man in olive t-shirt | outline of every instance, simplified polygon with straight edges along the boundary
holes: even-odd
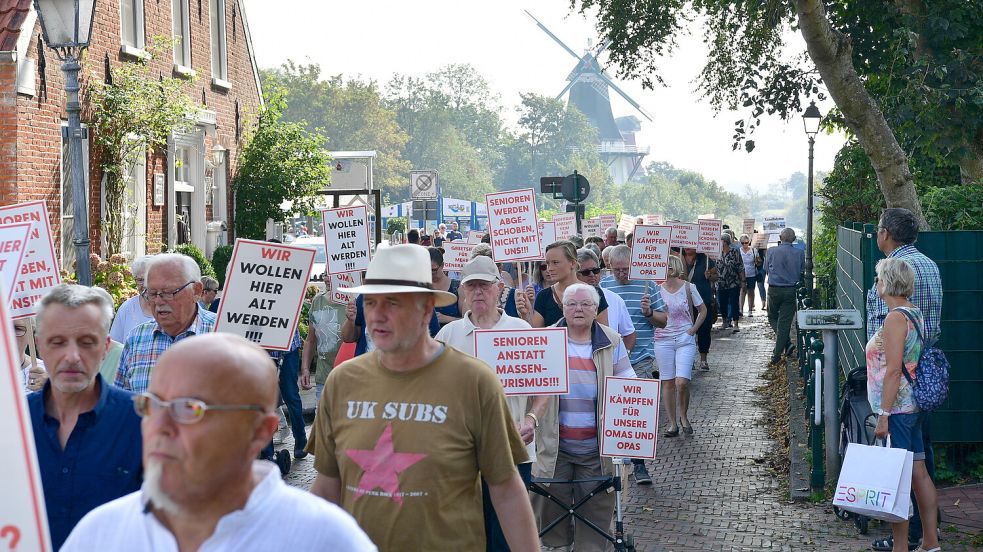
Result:
[[[363,295],[366,327],[377,349],[334,368],[327,379],[307,450],[315,455],[316,478],[310,492],[338,504],[351,513],[381,551],[424,550],[480,551],[485,545],[479,471],[488,483],[491,498],[513,552],[539,550],[536,526],[528,496],[514,464],[526,460],[526,451],[509,413],[504,392],[494,373],[482,362],[430,338],[429,323],[433,308],[456,302],[455,295],[433,289],[427,250],[408,244],[379,249],[370,264],[362,286],[338,291]]]

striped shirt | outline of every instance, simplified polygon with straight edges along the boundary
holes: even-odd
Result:
[[[920,310],[924,318],[925,340],[930,344],[934,344],[940,336],[941,311],[943,291],[938,265],[910,244],[899,247],[889,254],[888,258],[900,258],[906,261],[915,272],[914,292],[909,301]],[[866,302],[866,328],[868,341],[882,327],[888,312],[887,305],[877,293],[875,284],[868,292]]]
[[[198,306],[197,314],[191,325],[183,332],[173,337],[166,334],[159,327],[155,319],[135,327],[130,332],[121,356],[115,382],[115,386],[137,393],[142,393],[148,388],[152,369],[157,363],[160,356],[176,342],[192,336],[212,332],[216,319],[216,315]]]
[[[654,359],[653,346],[655,329],[648,320],[642,315],[640,305],[642,297],[646,291],[646,280],[630,280],[625,284],[620,284],[614,277],[603,279],[600,283],[600,287],[605,290],[610,290],[623,299],[635,329],[636,339],[635,345],[629,356],[629,361],[633,365],[647,358]],[[659,312],[666,312],[666,306],[661,295],[661,286],[653,282],[648,283],[652,310]]]
[[[592,355],[593,349],[591,343],[580,343],[568,339],[569,393],[559,397],[559,448],[567,453],[577,455],[597,454],[598,449],[596,407],[596,402],[598,398],[597,371]],[[635,377],[634,370],[623,360],[627,358],[627,350],[619,339],[613,353],[614,375],[621,377]]]
[[[289,351],[273,350],[267,350],[268,354],[274,361],[278,361],[288,353],[296,351],[301,347],[302,343],[299,333],[299,326],[295,331],[289,347]]]

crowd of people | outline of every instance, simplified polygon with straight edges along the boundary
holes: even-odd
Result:
[[[804,260],[791,229],[782,230],[779,245],[768,249],[752,248],[752,237],[724,230],[716,259],[691,249],[672,250],[664,283],[630,279],[632,236],[609,227],[601,238],[559,240],[546,246],[543,262],[496,264],[486,237],[459,273],[445,272],[440,240],[463,239],[455,225],[437,229],[431,248],[417,242],[378,248],[359,286],[335,290],[351,297],[347,305],[333,302],[323,290],[311,300],[306,338],[296,334],[288,351],[266,351],[238,336],[214,333],[220,283],[201,275],[194,260],[176,253],[137,258],[131,268],[140,293],[113,312],[112,299],[102,289],[60,284],[43,298],[36,321],[15,320],[23,383],[31,414],[52,542],[56,550],[123,549],[174,550],[283,548],[365,550],[606,550],[607,539],[580,520],[557,524],[540,537],[540,530],[594,490],[590,478],[613,474],[613,463],[599,452],[604,377],[614,376],[659,379],[664,420],[661,438],[682,438],[700,430],[688,411],[693,373],[710,371],[711,339],[739,333],[742,318],[755,315],[755,292],[777,338],[771,360],[777,362],[794,352],[790,332]],[[928,418],[911,397],[911,384],[921,349],[938,340],[941,297],[937,267],[913,247],[918,228],[909,212],[889,208],[878,226],[878,245],[888,257],[877,265],[878,278],[867,299],[868,373],[871,408],[880,414],[876,433],[915,453],[913,492],[920,511],[933,513],[936,507]],[[475,357],[475,330],[516,330],[549,327],[566,328],[569,392],[559,396],[506,396],[493,370]],[[308,493],[287,487],[270,462],[279,400],[286,404],[297,460],[312,454],[317,475]],[[911,524],[896,523],[892,537],[873,543],[880,550],[908,550],[910,543],[938,551],[934,516],[917,516]],[[602,492],[577,510],[598,528],[612,525],[614,496]],[[527,492],[532,478],[582,482],[550,489],[558,502]],[[306,433],[299,390],[314,388],[318,401],[313,427]],[[644,460],[634,459],[630,478],[639,486],[654,481]]]

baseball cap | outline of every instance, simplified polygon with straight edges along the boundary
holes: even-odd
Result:
[[[481,280],[490,282],[499,281],[501,278],[494,261],[490,258],[483,255],[479,255],[467,263],[464,267],[461,274],[462,275],[461,284],[465,283],[472,280]]]

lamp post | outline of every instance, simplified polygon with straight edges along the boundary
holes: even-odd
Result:
[[[33,0],[40,20],[45,42],[63,62],[62,70],[65,74],[65,87],[67,102],[68,125],[63,130],[63,137],[68,139],[69,163],[71,176],[74,234],[73,242],[76,252],[76,274],[80,285],[92,286],[92,277],[89,259],[90,246],[87,203],[88,189],[83,160],[82,142],[86,137],[86,129],[81,128],[79,92],[80,88],[79,77],[81,52],[89,45],[96,0]]]
[[[805,261],[805,279],[810,298],[813,298],[814,285],[813,262],[813,225],[814,199],[814,178],[813,169],[815,136],[818,132],[822,115],[813,100],[802,115],[805,131],[808,137],[809,148],[808,163],[808,186],[807,209],[807,237]]]

